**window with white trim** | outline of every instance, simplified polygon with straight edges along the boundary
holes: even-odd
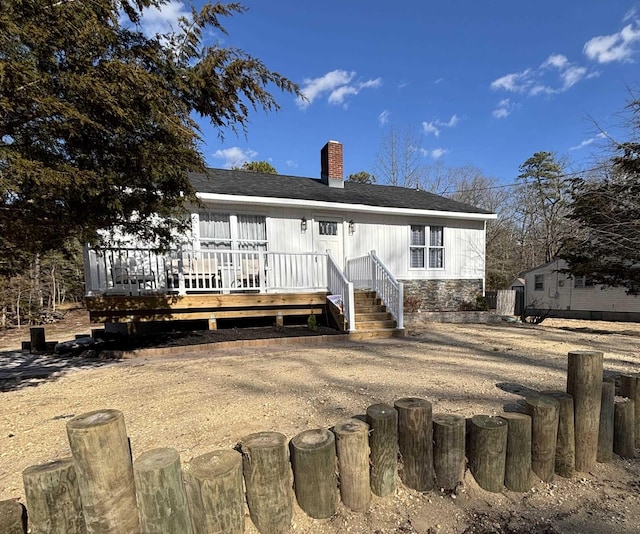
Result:
[[[202,248],[214,250],[267,250],[266,218],[260,215],[226,214],[206,211],[199,213],[199,230],[200,244]]]
[[[440,226],[411,225],[410,234],[410,267],[418,269],[422,268],[435,269],[444,269],[444,264],[445,253],[444,246],[444,228]]]
[[[534,276],[534,289],[535,291],[539,291],[544,290],[544,274],[537,274],[535,275]]]
[[[319,235],[323,235],[336,236],[338,235],[338,223],[334,221],[319,220]]]
[[[590,287],[593,287],[593,283],[591,279],[589,277],[585,276],[577,276],[575,277],[574,278],[574,288],[578,289],[582,289]]]

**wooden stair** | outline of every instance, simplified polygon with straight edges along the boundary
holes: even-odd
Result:
[[[404,337],[404,329],[397,329],[397,324],[385,306],[377,296],[375,291],[367,290],[355,290],[354,294],[355,314],[355,331],[350,334],[350,338],[357,339],[400,337]]]

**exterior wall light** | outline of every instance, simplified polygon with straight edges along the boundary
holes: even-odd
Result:
[[[350,235],[354,234],[355,232],[355,222],[352,220],[351,219],[348,223],[348,230]]]
[[[307,221],[305,217],[303,216],[301,219],[301,232],[304,233],[307,231]]]

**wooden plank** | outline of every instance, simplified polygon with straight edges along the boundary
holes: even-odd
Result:
[[[239,318],[264,317],[275,317],[279,312],[284,316],[296,316],[323,315],[324,311],[323,306],[317,306],[312,308],[264,308],[249,310],[221,310],[199,311],[190,311],[182,312],[178,311],[137,314],[126,313],[122,314],[114,313],[108,313],[90,312],[90,321],[96,323],[112,322],[117,323],[162,321],[183,320],[206,320],[210,319],[211,315],[215,315],[216,320],[222,319]]]
[[[130,313],[134,311],[187,309],[213,308],[262,307],[286,305],[324,305],[327,292],[314,293],[242,294],[218,295],[166,295],[86,297],[86,306],[89,311],[120,311],[125,310]]]

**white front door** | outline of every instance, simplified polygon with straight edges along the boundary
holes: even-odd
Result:
[[[341,269],[344,268],[343,263],[343,221],[340,219],[325,217],[316,217],[314,223],[314,247],[316,252],[325,252],[329,250],[334,259]]]

